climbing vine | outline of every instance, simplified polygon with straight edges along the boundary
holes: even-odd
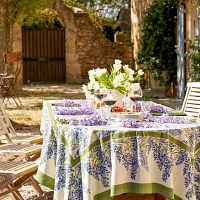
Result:
[[[175,34],[174,29],[175,31],[175,25],[176,21],[175,16],[177,16],[177,8],[184,0],[154,0],[150,7],[146,11],[145,15],[143,19],[142,26],[141,48],[138,54],[138,63],[143,65],[144,67],[153,71],[154,79],[160,81],[160,85],[166,84],[164,85],[170,84],[170,82],[176,78],[177,69],[176,60],[176,54],[175,47],[176,43]],[[164,78],[162,75],[163,70],[168,72],[168,77]]]

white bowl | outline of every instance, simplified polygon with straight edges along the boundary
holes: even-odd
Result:
[[[140,121],[143,120],[143,113],[141,112],[122,112],[124,113],[120,113],[119,115],[121,119],[126,119],[131,118],[132,119],[136,119],[136,121]]]

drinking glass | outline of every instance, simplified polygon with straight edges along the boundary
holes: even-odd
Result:
[[[142,97],[143,95],[141,87],[139,87],[138,90],[134,91],[133,91],[129,94],[129,98],[133,101],[134,105],[133,103],[133,111],[136,111],[136,105],[138,101],[142,100]]]
[[[111,106],[112,106],[118,101],[112,96],[111,91],[108,91],[107,95],[105,99],[103,101],[108,108],[108,117],[109,121],[111,118]]]
[[[142,104],[142,110],[145,112],[150,112],[151,110],[152,102],[150,101],[143,101]]]
[[[94,95],[99,101],[100,106],[99,107],[99,112],[102,119],[102,105],[103,101],[102,100],[108,95],[102,90],[98,90],[100,91],[95,91]]]

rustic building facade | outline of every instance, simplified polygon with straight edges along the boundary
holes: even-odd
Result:
[[[144,13],[146,9],[150,6],[153,1],[154,0],[131,0],[131,29],[132,27],[131,34],[131,39],[134,45],[133,52],[134,50],[134,58],[136,61],[138,52],[139,52],[140,46],[141,31],[142,19],[144,17]],[[195,1],[185,0],[183,4],[185,7],[185,38],[186,46],[185,51],[187,51],[188,50],[189,40],[193,40],[199,33],[198,32],[198,18],[197,13],[198,15],[197,8],[197,1]],[[137,63],[134,64],[137,66]]]
[[[152,1],[153,0],[131,0],[131,41],[132,41],[134,46],[133,51],[133,55],[135,62],[136,69],[138,67],[137,64],[136,59],[137,61],[137,55],[139,51],[140,47],[141,29],[142,20],[144,15],[145,10],[151,5]]]
[[[65,47],[66,51],[65,55],[66,63],[66,83],[82,83],[87,80],[88,76],[87,72],[91,69],[99,67],[104,68],[109,67],[114,61],[114,59],[121,59],[124,64],[129,64],[132,68],[133,62],[132,53],[133,51],[131,42],[120,43],[112,42],[105,38],[103,34],[98,30],[96,28],[89,18],[87,13],[80,12],[76,13],[74,9],[66,6],[61,0],[57,0],[55,4],[55,9],[63,19],[65,26]],[[0,32],[3,32],[2,37],[0,41],[5,44],[0,45],[0,57],[1,63],[3,60],[3,53],[6,52],[23,52],[22,45],[22,27],[17,24],[10,26],[6,25],[7,16],[1,15],[3,23],[0,27]],[[23,85],[23,66],[18,79],[18,85]],[[4,4],[1,4],[1,8],[6,12],[7,5],[5,0],[3,0]],[[9,40],[5,40],[6,37]]]

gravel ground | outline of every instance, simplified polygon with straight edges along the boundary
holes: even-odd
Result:
[[[16,107],[14,103],[8,104],[6,109],[10,117],[17,132],[23,132],[25,135],[28,131],[34,134],[39,133],[39,130],[41,114],[42,104],[44,100],[51,99],[62,99],[66,98],[71,99],[80,99],[85,98],[80,85],[30,85],[28,86],[24,86],[19,93],[20,98],[22,102],[22,106]],[[26,185],[21,188],[20,191],[25,200],[53,200],[53,192],[49,189],[43,186],[40,186],[44,192],[42,196],[38,196],[31,185]],[[151,98],[151,93],[144,90],[144,96],[147,96],[147,98],[158,103],[161,103],[165,105],[176,109],[180,109],[182,104],[182,100],[174,98],[167,98],[163,99]],[[3,199],[6,200],[11,200],[8,196]]]

